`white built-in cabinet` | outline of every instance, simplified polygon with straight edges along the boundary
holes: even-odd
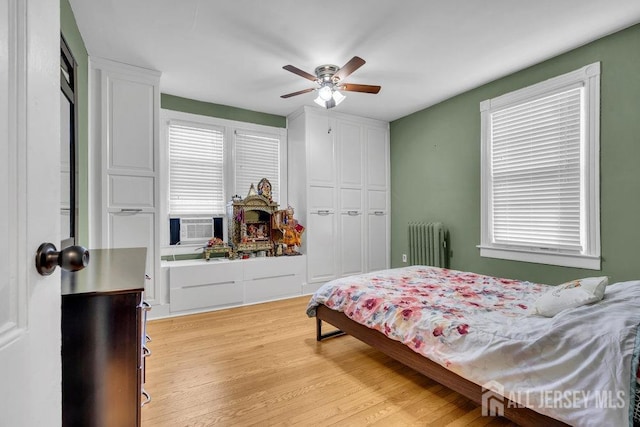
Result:
[[[288,117],[288,168],[289,202],[296,210],[296,217],[307,227],[303,239],[303,250],[307,257],[307,285],[311,291],[321,283],[340,277],[388,268],[389,262],[389,123],[308,107],[304,108]]]
[[[159,195],[158,178],[159,165],[158,160],[159,117],[160,99],[159,86],[160,72],[132,66],[100,58],[90,57],[90,212],[90,248],[120,248],[147,247],[145,297],[149,303],[157,303],[158,295],[156,286],[159,269],[158,222]]]
[[[171,315],[197,311],[203,311],[300,296],[303,292],[305,265],[305,255],[300,256],[260,257],[243,260],[213,259],[208,262],[202,260],[182,261],[164,261],[163,265],[167,268],[169,277],[170,307]]]

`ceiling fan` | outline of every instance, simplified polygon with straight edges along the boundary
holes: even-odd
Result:
[[[347,91],[377,94],[380,90],[381,86],[357,84],[345,83],[344,80],[366,62],[359,56],[355,56],[341,68],[335,65],[328,64],[319,66],[315,69],[315,76],[300,69],[292,65],[283,66],[284,69],[316,83],[318,86],[280,96],[283,98],[287,98],[314,91],[318,91],[318,96],[314,101],[321,106],[328,109],[334,107],[344,100],[345,96],[339,91]]]

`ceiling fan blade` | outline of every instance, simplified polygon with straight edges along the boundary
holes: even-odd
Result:
[[[340,90],[356,92],[362,92],[367,93],[376,94],[381,90],[381,86],[372,85],[352,84],[346,84],[342,85],[339,85],[338,88]]]
[[[343,80],[363,65],[365,64],[365,60],[355,55],[351,60],[346,63],[343,67],[339,69],[339,71],[335,73],[333,77],[335,81],[341,81]]]
[[[302,94],[310,92],[315,90],[315,88],[310,88],[291,93],[284,95],[281,96],[281,98],[287,98]]]
[[[298,68],[292,65],[286,65],[282,68],[300,76],[307,79],[315,82],[317,79],[317,77]]]

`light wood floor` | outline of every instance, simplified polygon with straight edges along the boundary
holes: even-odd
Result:
[[[314,426],[337,425],[353,426],[368,425],[399,426],[515,426],[504,419],[482,417],[479,408],[466,398],[430,380],[349,336],[338,337],[318,343],[315,339],[315,320],[307,317],[305,313],[308,296],[288,300],[149,322],[148,331],[153,340],[149,345],[153,353],[147,363],[146,389],[152,394],[152,402],[142,408],[143,426],[244,426],[257,425]]]

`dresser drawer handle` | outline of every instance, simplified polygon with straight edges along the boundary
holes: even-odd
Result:
[[[330,211],[328,210],[318,210],[317,214],[322,216],[326,216],[330,214]]]

